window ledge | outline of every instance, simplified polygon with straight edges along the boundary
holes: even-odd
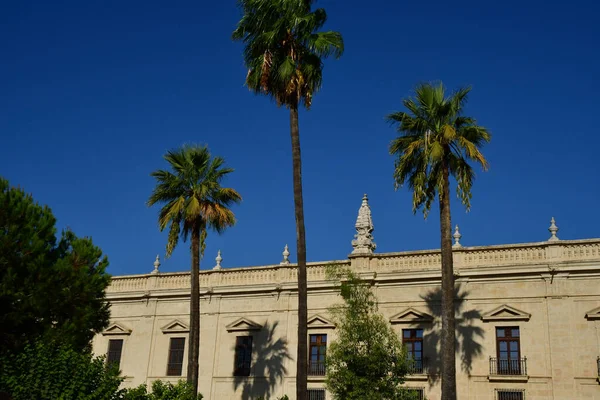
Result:
[[[427,381],[429,377],[430,376],[426,373],[422,373],[424,374],[415,374],[405,375],[404,380],[407,381]]]
[[[488,375],[488,380],[492,382],[526,382],[530,379],[528,375]]]
[[[326,377],[325,375],[308,375],[307,377],[307,381],[312,382],[324,382]]]

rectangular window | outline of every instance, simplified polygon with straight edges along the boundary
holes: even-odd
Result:
[[[500,390],[497,390],[497,400],[524,400],[524,390],[514,389],[504,389]]]
[[[403,333],[402,340],[407,353],[407,359],[410,361],[409,372],[415,374],[422,374],[424,371],[423,344],[423,329],[403,329],[402,332]]]
[[[408,394],[410,399],[413,400],[423,400],[425,399],[424,394],[424,389],[422,388],[408,388],[404,389]]]
[[[520,332],[518,327],[497,327],[496,330],[497,352],[497,370],[500,375],[521,375]]]
[[[324,376],[326,371],[325,364],[326,358],[327,336],[326,334],[314,334],[309,336],[309,368],[308,375],[317,376]]]
[[[107,356],[107,364],[116,367],[117,369],[120,368],[120,362],[122,353],[123,343],[123,339],[110,339],[109,344]]]
[[[308,389],[308,400],[324,400],[326,399],[325,394],[325,390],[323,389]]]
[[[170,341],[169,353],[167,371],[167,376],[181,376],[182,372],[185,344],[185,338],[171,338]]]
[[[252,354],[252,336],[237,336],[236,339],[235,353],[234,368],[234,376],[249,376],[250,374]]]

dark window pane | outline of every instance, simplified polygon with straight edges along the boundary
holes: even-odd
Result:
[[[422,364],[417,363],[423,359],[423,329],[403,329],[403,343],[406,349],[407,353],[407,359],[413,362],[410,364],[414,367],[415,372],[422,373]]]
[[[499,337],[504,337],[505,335],[505,329],[503,328],[497,328],[496,331],[496,336]]]
[[[309,358],[308,375],[315,376],[325,376],[326,367],[325,365],[326,359],[327,335],[321,334],[317,334],[313,335],[310,335]]]
[[[170,343],[168,361],[167,372],[167,376],[181,376],[184,356],[185,342],[185,338],[171,338]]]
[[[498,400],[523,400],[524,396],[524,395],[523,391],[511,390],[502,390],[497,392],[498,394]]]
[[[520,336],[519,332],[519,328],[515,328],[511,329],[511,336],[514,337],[518,337]]]
[[[110,339],[109,342],[109,346],[107,356],[107,364],[112,365],[113,367],[120,368],[120,361],[122,353],[123,343],[123,339]]]
[[[323,389],[308,389],[308,400],[325,400],[325,390]]]
[[[250,376],[252,353],[252,336],[237,336],[236,339],[236,343],[234,359],[234,376]]]
[[[508,346],[507,342],[503,341],[499,343],[499,347],[501,352],[503,352],[507,351],[508,347]]]

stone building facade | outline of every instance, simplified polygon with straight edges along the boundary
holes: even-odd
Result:
[[[552,400],[600,399],[600,239],[558,240],[556,225],[552,219],[549,239],[542,242],[474,247],[461,246],[458,226],[455,232],[454,259],[457,291],[457,382],[459,399],[496,400]],[[201,271],[200,370],[199,391],[209,400],[274,399],[285,394],[294,399],[297,322],[296,266],[290,262],[285,248],[281,264],[242,268],[222,268],[220,253],[214,269]],[[335,325],[329,320],[327,308],[340,300],[335,283],[325,278],[328,266],[334,264],[349,268],[371,283],[379,302],[379,309],[402,338],[413,357],[413,371],[404,384],[422,393],[430,400],[440,400],[440,252],[433,250],[375,254],[370,211],[366,195],[359,210],[353,252],[346,260],[308,263],[309,355],[309,384],[311,399],[317,400],[331,398],[324,390],[324,360],[327,344],[336,339]],[[188,343],[190,273],[160,273],[158,258],[150,274],[114,277],[107,295],[111,305],[111,325],[93,340],[94,351],[119,364],[128,387],[158,379],[174,381],[185,377]]]

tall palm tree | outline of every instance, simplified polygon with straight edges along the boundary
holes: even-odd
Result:
[[[241,202],[241,195],[232,188],[221,187],[221,181],[234,170],[224,166],[225,162],[222,157],[212,157],[206,146],[186,146],[169,152],[163,157],[169,164],[170,170],[158,170],[151,173],[157,183],[147,203],[150,206],[158,203],[162,205],[159,214],[158,222],[161,232],[169,225],[169,232],[165,255],[169,257],[177,245],[181,235],[184,241],[191,236],[191,281],[190,324],[187,381],[193,386],[195,395],[198,391],[199,327],[200,314],[199,293],[199,278],[200,260],[203,256],[208,228],[220,233],[236,223],[234,214],[229,208],[232,204]]]
[[[301,153],[298,118],[298,110],[301,103],[309,110],[314,93],[320,89],[322,82],[323,59],[331,55],[339,58],[343,52],[343,40],[340,33],[331,31],[319,31],[326,22],[326,13],[324,9],[311,10],[312,0],[239,0],[243,15],[232,35],[233,39],[242,41],[245,45],[244,60],[248,70],[246,84],[250,90],[258,94],[264,94],[274,99],[278,106],[282,105],[289,109],[292,150],[294,202],[297,237],[298,299],[297,400],[305,400],[307,396],[307,307],[306,253],[301,168]]]
[[[441,339],[442,365],[442,400],[456,400],[455,335],[454,288],[451,227],[450,198],[449,190],[451,174],[456,180],[458,196],[469,211],[474,172],[469,162],[474,161],[487,170],[488,164],[480,150],[483,145],[491,140],[491,136],[487,129],[477,125],[475,119],[462,115],[470,88],[462,88],[446,97],[444,85],[427,83],[417,86],[415,98],[404,99],[403,104],[407,111],[395,112],[387,116],[388,121],[397,126],[400,136],[392,141],[389,148],[390,153],[396,157],[394,177],[397,188],[407,183],[413,194],[413,213],[422,208],[426,218],[436,194],[439,200],[441,237],[442,289],[441,307],[442,327]]]

